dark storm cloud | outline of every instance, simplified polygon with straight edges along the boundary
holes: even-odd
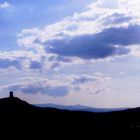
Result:
[[[0,59],[0,68],[3,69],[11,67],[16,67],[14,68],[21,69],[22,67],[22,66],[20,62],[21,61],[16,60],[6,59]]]
[[[54,87],[47,85],[44,86],[39,83],[38,84],[26,85],[27,86],[23,85],[16,85],[8,87],[8,90],[13,90],[19,92],[21,92],[27,94],[35,94],[39,93],[49,95],[47,96],[57,97],[66,96],[69,92],[69,88],[66,86],[56,86]]]
[[[139,37],[140,31],[140,26],[136,25],[134,26],[130,26],[127,28],[119,27],[121,28],[112,28],[106,29],[99,33],[95,34],[83,35],[72,37],[67,37],[63,39],[56,39],[52,41],[48,41],[45,43],[46,47],[46,51],[57,54],[61,56],[75,57],[79,57],[85,59],[96,59],[105,58],[111,56],[128,54],[131,51],[126,47],[129,45],[140,44],[140,35]],[[117,48],[116,45],[119,45]],[[50,46],[52,47],[47,47]]]

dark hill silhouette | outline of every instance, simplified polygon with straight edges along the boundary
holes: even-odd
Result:
[[[120,111],[104,113],[96,113],[80,111],[75,111],[61,110],[53,108],[40,108],[32,105],[16,97],[13,96],[11,97],[7,98],[0,99],[0,120],[2,120],[0,124],[2,130],[8,131],[7,130],[7,128],[11,130],[15,127],[14,131],[19,131],[30,132],[31,130],[35,133],[42,133],[47,134],[51,132],[55,133],[60,131],[60,133],[66,131],[73,133],[71,132],[80,132],[80,133],[84,132],[96,133],[94,132],[99,131],[101,132],[107,130],[118,130],[122,129],[124,130],[129,128],[130,129],[139,129],[140,125],[140,108],[131,109],[123,110],[125,111]]]
[[[17,111],[21,111],[25,109],[28,109],[26,110],[34,108],[33,106],[24,101],[23,101],[20,99],[16,97],[10,98],[11,97],[7,98],[0,99],[0,111],[3,111],[1,110],[6,111],[6,110],[9,111],[15,111],[13,110]]]

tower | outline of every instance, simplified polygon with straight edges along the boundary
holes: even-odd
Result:
[[[10,91],[9,96],[9,98],[13,98],[14,97],[13,92],[14,91]]]

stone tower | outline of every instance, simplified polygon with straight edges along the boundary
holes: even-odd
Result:
[[[10,91],[9,96],[9,98],[14,98],[13,91]]]

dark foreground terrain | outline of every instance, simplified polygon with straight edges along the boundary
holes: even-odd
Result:
[[[32,131],[34,135],[40,132],[40,135],[44,134],[45,135],[46,135],[51,132],[55,134],[57,132],[62,133],[67,132],[71,133],[76,132],[84,133],[86,132],[93,133],[93,134],[97,131],[109,131],[110,133],[110,130],[117,132],[120,130],[132,129],[132,130],[136,129],[140,129],[140,108],[131,109],[123,110],[125,111],[120,111],[105,113],[96,113],[77,111],[73,111],[61,110],[50,108],[39,108],[31,105],[26,102],[19,99],[19,98],[14,97],[10,98],[11,97],[8,98],[0,99],[0,129],[3,131],[8,132],[8,134],[10,130],[13,134],[18,133],[22,133],[23,137],[25,133],[29,133]]]

